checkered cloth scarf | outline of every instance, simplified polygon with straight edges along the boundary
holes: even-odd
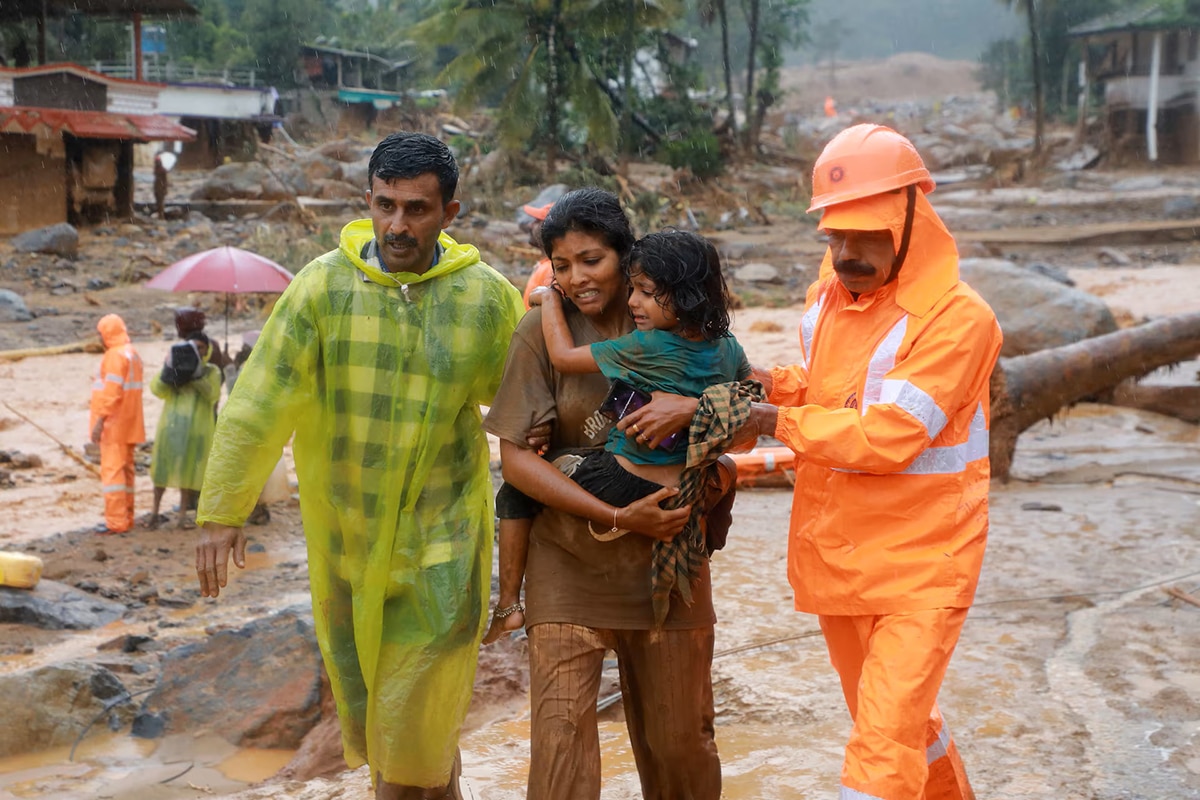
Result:
[[[661,628],[666,618],[673,589],[690,606],[692,602],[691,584],[708,554],[701,521],[707,509],[702,507],[705,499],[705,489],[712,470],[716,470],[716,460],[731,444],[736,433],[750,418],[751,403],[765,400],[764,386],[756,380],[710,385],[701,396],[689,429],[686,466],[680,477],[680,493],[667,502],[669,509],[691,504],[691,513],[683,531],[669,542],[659,540],[654,543],[652,562],[652,601],[656,624]]]

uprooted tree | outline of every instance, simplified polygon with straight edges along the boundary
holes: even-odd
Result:
[[[1128,379],[1141,377],[1159,368],[1195,357],[1200,351],[1200,316],[1200,312],[1164,318],[1142,325],[1070,344],[1017,357],[1001,359],[991,382],[991,424],[990,455],[992,476],[1008,479],[1018,435],[1039,420],[1051,417],[1064,407],[1115,388]]]

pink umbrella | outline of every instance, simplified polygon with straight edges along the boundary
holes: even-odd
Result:
[[[276,293],[284,291],[292,279],[292,274],[275,262],[250,251],[228,246],[224,246],[191,255],[175,263],[146,283],[147,287],[179,292],[197,291],[235,293],[266,292]]]
[[[229,246],[223,246],[191,255],[173,264],[146,283],[146,287],[177,292],[217,292],[226,293],[225,334],[227,352],[228,344],[229,293],[279,293],[285,290],[293,278],[292,274],[274,261],[249,251]]]

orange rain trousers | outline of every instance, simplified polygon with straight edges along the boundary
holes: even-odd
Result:
[[[136,445],[118,441],[102,441],[100,447],[100,470],[105,509],[105,523],[110,533],[123,533],[132,528],[134,517],[134,484],[135,472],[134,453]]]
[[[841,779],[843,800],[975,800],[961,760],[936,703],[936,696],[968,612],[967,608],[945,608],[877,616],[819,616],[819,621],[854,724],[846,750]]]

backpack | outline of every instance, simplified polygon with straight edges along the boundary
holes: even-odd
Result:
[[[204,364],[194,342],[189,341],[173,344],[165,360],[160,376],[163,383],[173,387],[179,387],[199,377],[202,373]]]

